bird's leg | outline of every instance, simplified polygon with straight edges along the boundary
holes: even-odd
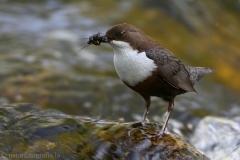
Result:
[[[144,113],[142,117],[142,121],[145,121],[146,118],[149,111],[148,111],[151,103],[150,96],[146,96],[148,97],[144,96],[144,101],[145,99],[146,105],[145,103],[146,107]]]
[[[169,103],[167,116],[164,123],[162,128],[160,132],[160,135],[164,134],[164,132],[168,123],[169,118],[172,111],[174,107],[174,101],[170,101]]]

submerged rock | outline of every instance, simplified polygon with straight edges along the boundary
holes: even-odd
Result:
[[[240,158],[240,117],[238,117],[231,119],[215,117],[207,117],[203,119],[202,119],[199,124],[196,128],[195,132],[190,141],[192,143],[200,150],[204,153],[211,158],[215,160],[221,160],[225,159],[234,160],[239,160]]]
[[[135,122],[127,123],[120,121],[111,121],[96,119],[85,117],[67,115],[53,109],[44,110],[32,104],[14,104],[12,105],[0,106],[0,152],[2,157],[11,159],[15,158],[22,159],[30,158],[49,159],[105,159],[103,160],[110,159],[151,159],[155,160],[162,159],[193,160],[198,159],[205,160],[209,159],[199,152],[191,145],[180,138],[177,134],[170,130],[167,130],[166,134],[159,136],[157,134],[161,128],[161,124]]]

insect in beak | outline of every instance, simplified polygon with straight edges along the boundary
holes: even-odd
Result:
[[[92,45],[90,44],[99,45],[102,43],[108,43],[109,41],[107,37],[105,36],[101,36],[99,31],[97,34],[92,34],[94,35],[90,36],[88,41],[87,44]]]
[[[100,45],[102,43],[107,43],[111,41],[105,36],[101,36],[100,34],[102,33],[99,32],[96,34],[91,35],[88,39],[89,39],[87,43],[89,45],[87,45],[80,49],[77,53],[81,51],[83,49],[89,46],[90,45],[94,44],[95,45]]]

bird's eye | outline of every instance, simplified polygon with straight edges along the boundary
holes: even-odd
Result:
[[[124,35],[125,33],[125,31],[120,32],[121,35]]]

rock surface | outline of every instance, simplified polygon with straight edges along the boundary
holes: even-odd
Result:
[[[89,118],[87,117],[73,116],[67,115],[55,110],[50,109],[44,110],[32,104],[14,104],[12,105],[0,106],[0,151],[2,158],[9,159],[17,158],[20,159],[32,158],[49,159],[94,159],[98,160],[102,159],[106,160],[107,159],[151,159],[156,160],[161,159],[194,160],[196,159],[203,160],[209,159],[199,152],[191,145],[180,138],[177,134],[170,130],[167,130],[166,134],[159,136],[155,135],[161,130],[161,125],[154,123],[144,123],[137,122],[125,123],[121,121],[109,121]]]
[[[194,134],[190,141],[193,144],[200,150],[204,153],[211,158],[215,160],[224,160],[222,159],[231,160],[239,160],[240,158],[240,117],[237,117],[232,119],[213,117],[205,117],[204,119],[200,121],[199,125],[197,126]]]

